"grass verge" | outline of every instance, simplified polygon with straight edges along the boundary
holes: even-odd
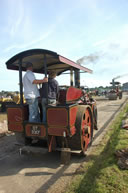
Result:
[[[127,104],[117,117],[109,128],[107,132],[98,146],[94,147],[93,148],[93,152],[92,150],[91,155],[87,156],[86,161],[80,168],[79,170],[74,177],[71,183],[66,192],[67,193],[128,193],[128,170],[122,170],[118,168],[117,164],[117,160],[114,154],[116,150],[124,148],[128,148],[128,130],[125,130],[121,128],[122,122],[123,117],[124,119],[124,113],[125,115],[128,110],[128,104]]]

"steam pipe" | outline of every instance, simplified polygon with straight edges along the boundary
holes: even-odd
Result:
[[[80,88],[80,70],[76,69],[74,72],[75,74],[75,78],[74,76],[75,80],[75,87]]]
[[[73,69],[71,67],[70,72],[70,85],[73,86]]]

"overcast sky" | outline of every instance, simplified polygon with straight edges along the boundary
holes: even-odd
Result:
[[[18,72],[14,72],[10,70],[6,70],[5,62],[16,54],[22,51],[35,48],[39,48],[46,49],[57,52],[57,53],[74,61],[82,61],[82,65],[93,70],[93,74],[81,74],[81,85],[86,85],[90,87],[100,86],[109,86],[110,81],[117,76],[126,74],[123,77],[118,79],[121,83],[128,82],[128,59],[128,0],[0,0],[0,90],[18,90]],[[61,84],[65,84],[68,78],[61,78],[58,79]],[[37,79],[38,75],[36,75]]]

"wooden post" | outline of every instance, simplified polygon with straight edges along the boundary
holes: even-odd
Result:
[[[71,153],[71,149],[69,148],[62,148],[61,151],[61,164],[69,164],[70,163]]]

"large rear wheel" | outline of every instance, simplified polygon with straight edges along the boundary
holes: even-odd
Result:
[[[68,144],[69,142],[69,147],[72,149],[81,150],[84,155],[85,153],[85,152],[90,145],[91,145],[93,137],[93,121],[92,114],[90,106],[86,105],[87,106],[83,105],[79,105],[81,106],[78,106],[78,108],[76,120],[76,125],[75,123],[76,129],[76,134],[70,138],[69,137]]]

